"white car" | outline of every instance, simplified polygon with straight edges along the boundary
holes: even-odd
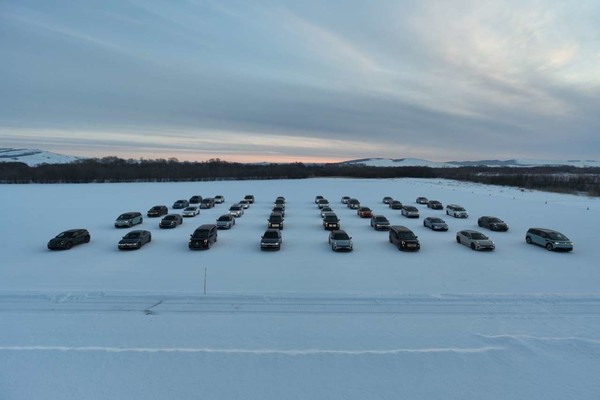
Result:
[[[462,206],[454,204],[450,204],[446,206],[446,214],[452,216],[456,218],[468,218],[468,214],[467,212]]]
[[[419,218],[420,215],[418,210],[416,207],[408,205],[403,205],[401,212],[402,215],[408,218]]]
[[[185,217],[194,217],[197,215],[199,215],[199,208],[195,206],[192,206],[185,208],[182,213],[182,216]]]

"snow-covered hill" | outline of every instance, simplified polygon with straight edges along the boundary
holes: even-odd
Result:
[[[393,159],[377,158],[368,158],[364,159],[350,160],[340,164],[351,165],[361,164],[366,166],[385,167],[396,167],[419,166],[437,168],[451,168],[465,166],[511,167],[559,166],[590,167],[600,167],[600,161],[592,160],[547,160],[525,159],[497,160],[461,161],[435,162],[422,159],[412,158]]]
[[[31,166],[35,166],[43,164],[63,164],[72,162],[81,159],[80,157],[71,156],[54,153],[36,149],[10,148],[0,148],[0,162],[21,162]]]

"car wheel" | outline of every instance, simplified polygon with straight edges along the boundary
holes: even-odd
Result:
[[[479,220],[478,222],[478,226],[481,227],[482,227],[482,224]]]
[[[472,244],[470,246],[472,250],[476,250],[476,247],[474,243],[470,243]]]
[[[140,218],[139,224],[142,224],[143,222],[143,218]]]
[[[150,243],[152,239],[151,236],[148,238],[148,243]]]
[[[87,234],[84,238],[84,243],[88,243],[90,240],[90,236],[88,235]]]
[[[72,248],[72,244],[71,242],[67,242],[65,246],[66,246],[66,249],[70,249]]]
[[[208,241],[207,246],[208,249],[210,249],[212,245],[212,242],[210,241]]]
[[[427,226],[424,220],[423,222],[423,226],[426,227]]]
[[[389,242],[392,243],[392,238],[390,237],[388,237]]]
[[[456,239],[457,243],[461,243],[461,241],[459,237],[457,235]]]
[[[129,221],[128,224],[129,228],[130,227],[133,225],[132,221]]]
[[[138,248],[136,249],[140,249],[141,247],[141,242],[138,242],[136,247]]]
[[[545,247],[546,247],[547,250],[552,251],[553,249],[553,245],[551,243],[547,243]]]
[[[527,236],[526,237],[526,243],[528,244],[532,244],[532,240],[531,237]]]

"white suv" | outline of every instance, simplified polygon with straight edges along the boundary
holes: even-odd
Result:
[[[450,204],[446,206],[446,214],[452,216],[456,218],[468,218],[468,214],[467,212],[462,206],[454,204]]]

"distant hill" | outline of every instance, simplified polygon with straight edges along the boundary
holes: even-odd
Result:
[[[30,149],[0,148],[0,162],[21,162],[31,166],[35,166],[43,164],[63,164],[73,162],[82,158],[54,153],[36,149]]]
[[[592,160],[545,160],[523,159],[499,160],[461,161],[435,162],[421,159],[411,158],[394,159],[376,158],[368,158],[366,159],[360,159],[341,162],[342,165],[360,165],[380,167],[394,167],[419,166],[437,168],[454,168],[464,166],[510,167],[523,167],[558,166],[591,167],[600,167],[600,161]]]

